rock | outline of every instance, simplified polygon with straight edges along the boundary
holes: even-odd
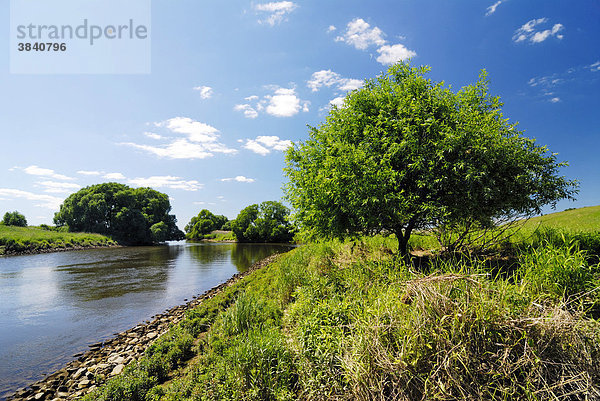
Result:
[[[35,394],[34,399],[37,400],[41,400],[45,398],[45,394],[44,392],[40,392],[40,393]]]
[[[77,386],[79,389],[83,389],[84,388],[89,387],[90,383],[91,383],[90,380],[85,379],[80,381]]]
[[[149,339],[153,339],[159,335],[155,332],[151,332],[146,335],[146,337]]]
[[[75,380],[79,378],[85,373],[86,373],[87,369],[84,367],[82,368],[81,368],[73,375],[73,379],[75,379]]]
[[[125,366],[122,364],[118,364],[120,365],[115,366],[111,373],[110,374],[111,376],[115,376],[120,374],[123,370]]]

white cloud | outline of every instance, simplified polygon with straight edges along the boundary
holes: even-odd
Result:
[[[75,178],[70,177],[60,174],[55,173],[53,169],[42,168],[35,165],[31,165],[31,166],[24,168],[23,171],[28,174],[31,175],[47,177],[60,180],[72,180]]]
[[[393,45],[384,45],[377,49],[377,52],[381,54],[377,57],[377,61],[384,65],[394,64],[395,63],[416,56],[416,52],[408,49],[402,44],[397,44]]]
[[[59,208],[62,202],[62,199],[51,195],[35,194],[30,192],[14,189],[4,188],[0,188],[0,196],[10,199],[21,198],[39,203],[33,204],[37,207],[41,207],[50,209],[55,210]]]
[[[177,138],[161,136],[161,139],[166,139],[170,141],[169,143],[157,146],[133,143],[120,143],[121,145],[130,146],[148,152],[157,156],[175,159],[202,159],[214,156],[214,153],[221,153],[230,154],[237,153],[237,150],[229,148],[225,145],[219,142],[220,133],[217,129],[207,124],[184,117],[176,117],[162,122],[154,123],[155,127],[164,128],[174,134],[182,134],[186,136],[185,138]]]
[[[263,156],[269,154],[272,150],[277,151],[283,151],[292,145],[292,141],[288,140],[283,140],[276,136],[259,136],[254,139],[248,139],[243,147]]]
[[[154,124],[160,127],[164,127],[173,132],[187,135],[190,141],[204,143],[212,142],[216,141],[219,136],[217,129],[207,124],[193,120],[193,119],[185,117],[176,117],[165,121]]]
[[[330,25],[327,30],[328,34],[330,32],[336,31],[337,28],[333,25]]]
[[[308,101],[302,101],[296,94],[295,89],[291,88],[279,88],[274,91],[274,94],[265,96],[268,101],[266,108],[266,112],[271,115],[278,117],[290,117],[295,115],[301,110],[307,113],[308,109]]]
[[[540,18],[538,19],[533,19],[527,22],[517,29],[513,35],[513,41],[519,43],[528,40],[532,43],[540,43],[551,37],[555,37],[561,40],[564,36],[560,33],[565,27],[559,23],[553,25],[551,29],[538,30],[540,25],[544,25],[549,20],[546,18]]]
[[[163,188],[178,189],[188,191],[196,191],[202,188],[204,185],[195,180],[185,180],[180,177],[170,176],[151,176],[153,177],[141,178],[136,178],[128,180],[128,183],[140,187]]]
[[[380,28],[376,27],[371,28],[367,22],[360,18],[355,18],[347,24],[346,32],[341,36],[336,37],[336,41],[341,41],[351,45],[358,49],[363,50],[367,49],[372,44],[380,46],[386,43],[385,39],[383,39],[384,33]]]
[[[103,175],[103,178],[111,180],[123,180],[127,178],[120,172],[116,172],[114,173],[108,173]]]
[[[416,52],[407,48],[401,44],[397,44],[389,45],[384,38],[385,34],[380,28],[376,27],[371,28],[370,24],[360,18],[356,18],[347,24],[347,28],[344,35],[336,37],[335,41],[341,41],[351,45],[360,50],[365,50],[372,45],[378,46],[377,52],[381,54],[377,57],[377,61],[384,65],[391,64],[411,57],[416,56]]]
[[[330,100],[329,104],[333,106],[342,107],[344,103],[344,97],[337,97],[331,100]]]
[[[163,139],[164,138],[160,135],[155,133],[149,132],[145,132],[143,133],[146,137],[157,140]]]
[[[252,152],[265,156],[270,153],[270,150],[256,141],[254,140],[248,140],[244,147],[245,148],[252,151]]]
[[[265,13],[269,15],[264,19],[259,20],[259,23],[266,23],[272,26],[279,24],[283,21],[287,21],[287,15],[296,9],[298,5],[290,1],[281,1],[277,2],[273,2],[258,4],[254,4],[254,9],[258,12]]]
[[[591,71],[594,72],[596,72],[600,71],[600,61],[598,61],[586,67]]]
[[[64,182],[48,181],[43,181],[35,183],[39,186],[44,187],[43,192],[54,193],[71,193],[80,189],[81,187],[80,185],[73,183]]]
[[[242,112],[246,118],[254,118],[258,117],[259,113],[263,111],[273,116],[280,117],[291,117],[297,114],[301,111],[308,112],[310,102],[299,98],[294,87],[290,88],[283,88],[276,85],[269,85],[264,87],[272,92],[272,94],[266,95],[261,99],[255,95],[244,98],[251,103],[238,104],[234,106],[234,110]]]
[[[220,180],[223,182],[228,182],[233,181],[247,183],[252,183],[256,181],[255,179],[244,177],[246,176],[235,176],[237,177],[229,178],[224,178]]]
[[[314,92],[318,91],[322,87],[331,87],[333,86],[337,89],[343,91],[348,91],[360,88],[363,84],[363,81],[356,79],[352,79],[344,78],[339,74],[330,70],[323,70],[312,73],[311,80],[307,81],[307,86]]]
[[[488,16],[496,12],[497,7],[501,4],[507,0],[498,0],[497,2],[488,7],[487,7],[485,16]]]
[[[101,172],[99,171],[92,171],[80,170],[76,172],[81,175],[92,176],[98,176],[104,173]]]
[[[243,112],[245,117],[253,119],[258,117],[258,112],[249,104],[238,104],[234,106],[234,110]]]
[[[196,86],[198,87],[194,87],[193,89],[200,92],[200,97],[203,99],[208,99],[212,97],[213,93],[213,88],[212,88],[208,86]]]
[[[560,98],[558,97],[554,97],[549,100],[552,103],[556,103],[560,102]]]

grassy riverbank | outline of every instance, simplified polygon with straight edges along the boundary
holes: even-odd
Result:
[[[600,279],[598,266],[590,264],[586,254],[568,241],[521,244],[514,257],[494,260],[432,258],[418,260],[420,267],[409,266],[394,256],[395,239],[375,237],[352,242],[332,242],[305,245],[280,257],[277,262],[254,272],[202,304],[146,351],[146,355],[85,400],[150,400],[249,399],[272,400],[309,399],[523,399],[600,398]]]
[[[0,255],[20,254],[21,253],[34,253],[81,248],[104,246],[114,246],[118,243],[107,237],[99,234],[87,233],[75,233],[65,232],[33,226],[25,227],[7,226],[0,224]]]

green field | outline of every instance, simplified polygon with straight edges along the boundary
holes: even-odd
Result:
[[[564,227],[572,228],[569,212],[548,218],[555,223],[551,230],[538,230],[538,241],[521,243],[512,259],[469,256],[414,258],[410,264],[395,255],[396,241],[391,237],[364,237],[360,239],[307,244],[291,251],[272,264],[256,271],[186,314],[186,318],[147,350],[145,357],[127,367],[123,373],[87,396],[85,400],[291,400],[298,399],[337,400],[358,399],[439,400],[462,399],[508,400],[586,399],[574,395],[600,395],[600,269],[577,244],[553,237],[557,232],[570,233]],[[576,215],[590,216],[588,207]]]
[[[99,234],[89,233],[79,233],[61,232],[33,226],[26,227],[8,226],[0,224],[0,255],[5,254],[28,252],[39,252],[43,251],[81,247],[103,246],[116,245],[116,242],[105,236]]]
[[[532,218],[525,222],[523,229],[530,232],[538,228],[550,228],[561,229],[580,232],[596,232],[600,231],[600,206],[586,207],[558,212]]]

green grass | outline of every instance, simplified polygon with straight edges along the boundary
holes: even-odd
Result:
[[[394,255],[394,238],[371,237],[347,242],[335,241],[309,244],[290,251],[274,263],[251,274],[186,314],[186,318],[148,350],[144,359],[127,368],[125,374],[110,381],[85,400],[290,400],[294,399],[329,400],[353,399],[442,400],[466,399],[511,400],[598,399],[600,395],[600,298],[599,266],[590,264],[584,252],[571,243],[554,244],[550,241],[520,249],[516,259],[509,262],[472,259],[431,258],[420,268],[409,266]]]
[[[53,249],[66,249],[76,247],[116,245],[116,242],[105,236],[99,234],[87,233],[74,233],[64,232],[32,226],[26,227],[7,226],[0,224],[0,254],[6,254],[23,252],[28,251],[37,251]]]
[[[532,232],[539,228],[555,228],[580,232],[596,232],[600,231],[600,206],[592,206],[558,212],[532,218],[524,223],[523,230],[527,232]]]

